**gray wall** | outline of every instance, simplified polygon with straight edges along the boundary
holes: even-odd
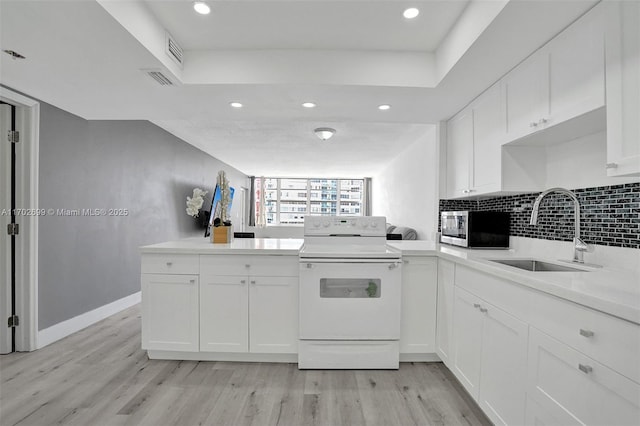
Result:
[[[196,186],[210,191],[205,202],[209,202],[218,171],[224,168],[235,191],[247,186],[247,176],[146,121],[88,121],[45,103],[41,103],[40,148],[39,207],[46,209],[129,209],[129,215],[124,217],[47,215],[39,221],[39,329],[43,329],[132,294],[140,290],[140,265],[139,246],[192,236],[203,236],[203,231],[185,211],[187,197]]]

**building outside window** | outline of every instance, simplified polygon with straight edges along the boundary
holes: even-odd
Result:
[[[360,216],[364,210],[363,201],[364,179],[312,179],[290,178],[264,178],[266,223],[270,225],[303,225],[305,215],[322,216]],[[260,178],[256,178],[256,207],[255,211],[259,211],[259,204]]]

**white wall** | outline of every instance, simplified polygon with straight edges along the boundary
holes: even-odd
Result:
[[[405,226],[413,228],[418,232],[418,238],[424,240],[434,240],[437,229],[438,195],[438,170],[439,158],[437,126],[433,125],[420,139],[400,153],[380,172],[372,177],[372,214],[386,216],[388,223],[398,226]]]

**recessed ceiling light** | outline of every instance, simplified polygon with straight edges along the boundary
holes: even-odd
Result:
[[[210,13],[210,8],[205,2],[199,1],[197,1],[193,3],[193,7],[194,9],[197,13],[205,15]]]
[[[378,108],[380,110],[389,110],[391,106],[387,104],[381,104],[383,105],[379,105]]]
[[[322,127],[314,129],[314,132],[319,139],[323,141],[325,141],[331,138],[336,132],[336,130],[332,128],[325,127]]]
[[[316,104],[312,102],[306,102],[302,103],[302,106],[306,108],[312,108],[316,107]]]
[[[242,108],[243,106],[243,104],[239,102],[231,102],[230,105],[231,107],[236,108]]]
[[[420,13],[418,9],[416,8],[408,8],[403,12],[403,16],[407,19],[411,19],[416,18],[419,14]]]

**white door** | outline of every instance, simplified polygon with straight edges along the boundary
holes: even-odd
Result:
[[[437,274],[438,289],[437,290],[437,320],[436,347],[437,353],[441,360],[451,369],[451,352],[450,350],[452,338],[454,297],[454,290],[455,264],[446,260],[438,259]]]
[[[479,403],[481,407],[494,424],[513,425],[524,424],[527,359],[528,325],[494,306],[481,301],[481,311],[484,315]]]
[[[483,327],[483,317],[479,311],[480,299],[473,295],[457,287],[454,291],[455,296],[453,322],[453,372],[474,399],[478,400],[480,376]]]
[[[483,94],[473,105],[473,143],[472,180],[471,184],[474,194],[495,191],[499,191],[501,184],[501,146],[506,136],[506,115],[502,93],[502,85],[497,83]]]
[[[0,354],[5,354],[12,351],[12,330],[7,325],[7,320],[12,312],[12,290],[11,275],[12,271],[11,260],[12,256],[11,247],[11,237],[7,235],[7,227],[11,222],[11,192],[11,172],[12,168],[11,153],[11,145],[7,140],[7,135],[11,127],[11,106],[6,104],[0,104]]]
[[[435,353],[437,286],[437,267],[436,258],[422,257],[403,257],[402,290],[402,305],[401,322],[400,353]]]
[[[222,276],[207,274],[201,274],[200,299],[200,352],[248,352],[248,342],[248,276]]]
[[[300,263],[300,339],[348,340],[397,340],[400,336],[401,293],[401,263],[394,261],[380,263],[360,262],[324,262],[306,261]]]
[[[606,2],[606,94],[607,116],[607,176],[640,175],[640,119],[640,53],[640,2],[632,1]]]
[[[564,31],[550,43],[549,48],[549,125],[564,121],[601,107],[605,106],[605,97],[604,32],[602,10],[599,6],[592,10]]]
[[[148,274],[142,274],[141,280],[142,288],[142,348],[148,350],[156,350],[197,352],[199,348],[198,337],[198,275]]]
[[[473,117],[471,109],[467,109],[457,115],[447,122],[447,129],[446,178],[447,196],[453,198],[468,195],[465,191],[468,191],[470,187],[470,164],[472,156],[473,140]]]
[[[250,276],[249,281],[249,339],[250,353],[297,353],[298,335],[298,277]]]
[[[503,81],[503,88],[506,100],[507,120],[507,140],[514,140],[533,132],[545,125],[540,121],[548,117],[548,58],[545,51],[540,51],[528,58],[515,69],[509,73]]]

